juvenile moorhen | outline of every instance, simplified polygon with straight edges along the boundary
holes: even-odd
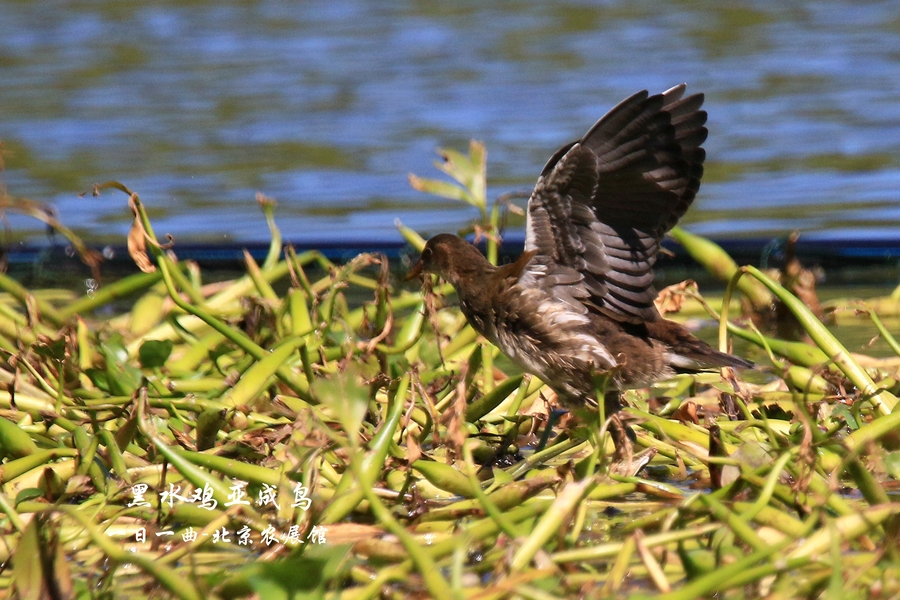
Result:
[[[684,83],[661,94],[635,93],[607,113],[580,139],[559,149],[544,167],[528,203],[525,251],[517,261],[496,268],[472,245],[452,233],[431,237],[407,279],[434,272],[456,288],[461,309],[471,325],[525,371],[534,374],[552,388],[566,407],[596,406],[593,374],[610,372],[616,389],[605,397],[607,416],[619,409],[618,390],[645,386],[679,372],[690,372],[723,366],[747,368],[753,363],[711,348],[679,324],[662,318],[654,304],[653,271],[662,237],[688,209],[699,188],[706,152],[700,147],[708,135],[702,93],[684,97]]]

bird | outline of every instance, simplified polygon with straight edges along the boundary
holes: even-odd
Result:
[[[712,348],[681,325],[662,317],[655,305],[654,267],[663,237],[688,210],[699,189],[706,154],[702,146],[708,135],[703,93],[685,96],[685,83],[653,96],[645,89],[626,98],[597,121],[583,137],[560,148],[544,166],[528,202],[524,252],[512,263],[495,267],[476,247],[455,234],[442,233],[430,238],[407,275],[407,280],[434,273],[455,287],[461,310],[470,325],[524,371],[533,374],[550,387],[565,408],[599,407],[594,377],[607,373],[612,387],[603,397],[607,417],[620,409],[622,390],[645,387],[681,372],[694,372],[720,367],[751,368],[753,362]]]

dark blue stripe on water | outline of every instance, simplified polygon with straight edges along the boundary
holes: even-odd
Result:
[[[829,268],[848,268],[868,266],[891,266],[900,261],[900,240],[830,239],[801,237],[796,247],[796,255],[803,262]],[[401,240],[367,240],[319,241],[306,239],[292,243],[297,251],[317,250],[331,260],[345,261],[361,253],[382,253],[395,262],[415,254],[411,247]],[[269,243],[230,244],[176,244],[173,250],[181,260],[195,260],[206,268],[231,267],[243,261],[244,248],[257,260],[262,260],[268,252]],[[715,240],[740,264],[776,266],[780,263],[782,245],[779,240],[755,238],[736,240]],[[9,264],[22,266],[31,263],[57,264],[61,261],[74,260],[71,249],[63,244],[46,246],[21,246],[6,251],[5,258]],[[679,244],[666,240],[663,246],[675,256],[662,255],[657,264],[657,268],[678,267],[694,263]],[[126,266],[132,262],[125,247],[108,246],[96,249],[106,256],[104,264],[113,268]],[[505,258],[513,258],[521,252],[524,242],[524,233],[514,232],[505,236],[501,252]]]

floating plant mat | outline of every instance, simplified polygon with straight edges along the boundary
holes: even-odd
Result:
[[[534,378],[506,370],[496,351],[467,326],[446,286],[427,294],[397,282],[380,256],[364,255],[337,265],[316,253],[284,250],[268,201],[261,203],[273,233],[271,252],[260,265],[248,256],[244,276],[208,285],[196,265],[176,262],[177,249],[157,240],[139,197],[127,192],[136,217],[132,250],[146,270],[76,298],[27,289],[0,275],[0,483],[0,594],[24,597],[330,597],[539,598],[566,597],[896,597],[900,592],[900,410],[896,410],[900,350],[894,337],[900,292],[865,302],[839,301],[825,311],[865,329],[889,350],[879,357],[847,352],[808,308],[762,271],[729,267],[731,301],[707,302],[689,286],[677,291],[688,301],[668,317],[690,314],[720,321],[722,344],[741,339],[740,354],[770,366],[753,371],[687,375],[626,394],[626,420],[635,433],[631,461],[612,462],[612,443],[597,416],[552,413],[553,394]],[[777,298],[802,330],[798,340],[769,335],[739,316],[738,290]],[[129,311],[103,319],[103,307],[124,297],[137,298]],[[483,230],[496,229],[500,211],[483,210]],[[456,163],[480,160],[476,149]],[[403,229],[414,246],[420,238]]]

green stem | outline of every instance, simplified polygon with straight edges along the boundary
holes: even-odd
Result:
[[[719,333],[720,346],[724,344],[726,332],[727,320],[731,295],[741,277],[746,273],[760,281],[789,309],[813,341],[860,391],[863,397],[871,401],[878,411],[883,415],[889,415],[897,402],[897,398],[885,390],[880,391],[866,371],[852,359],[847,350],[799,299],[758,269],[751,266],[740,267],[729,282],[723,302]]]
[[[193,304],[185,301],[178,292],[173,281],[173,272],[181,273],[176,269],[170,269],[171,263],[159,246],[152,229],[152,225],[141,202],[136,194],[132,194],[133,203],[150,241],[149,248],[156,259],[170,297],[177,306],[189,314],[196,316],[252,357],[258,361],[268,356],[268,352],[250,339],[246,334],[229,326],[200,307],[199,303]],[[280,367],[275,373],[299,398],[314,404],[314,400],[310,394],[307,382],[301,382],[288,367]]]

